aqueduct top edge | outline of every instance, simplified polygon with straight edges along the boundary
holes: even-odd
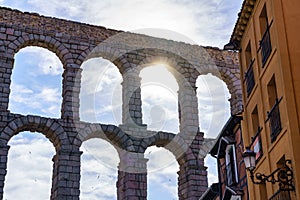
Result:
[[[110,37],[122,32],[127,36],[126,43],[130,45],[138,45],[137,43],[143,42],[143,46],[147,47],[154,43],[159,44],[162,46],[176,46],[176,49],[179,55],[195,54],[200,49],[205,49],[213,60],[218,62],[222,62],[229,65],[238,66],[239,62],[238,61],[237,53],[232,51],[222,50],[216,47],[205,47],[198,45],[192,45],[184,42],[180,42],[167,39],[153,37],[145,35],[106,28],[102,26],[94,25],[58,18],[44,16],[37,13],[23,12],[18,10],[0,6],[0,24],[5,27],[11,25],[12,28],[23,29],[31,29],[30,31],[37,33],[42,33],[45,35],[52,35],[50,36],[79,40],[90,44],[97,45]],[[135,40],[130,40],[132,37],[139,38]],[[124,34],[122,34],[122,38],[124,38]]]

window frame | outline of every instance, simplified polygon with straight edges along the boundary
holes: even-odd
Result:
[[[235,144],[229,144],[226,146],[225,155],[226,175],[226,185],[229,186],[235,185],[237,184],[239,180],[238,175],[236,151]],[[227,176],[230,174],[231,174],[231,177]],[[231,171],[228,171],[229,170]]]

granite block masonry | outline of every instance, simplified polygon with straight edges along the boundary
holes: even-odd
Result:
[[[178,174],[178,195],[180,200],[197,200],[207,188],[207,175],[202,148],[205,142],[204,133],[200,132],[197,97],[196,92],[196,81],[199,76],[210,73],[224,81],[227,85],[231,96],[230,102],[232,114],[239,114],[242,109],[242,97],[238,57],[236,52],[222,50],[215,48],[198,46],[139,34],[114,30],[92,25],[44,16],[35,13],[31,13],[0,7],[0,153],[0,197],[3,198],[3,190],[7,168],[8,143],[12,137],[23,131],[39,132],[45,135],[54,146],[56,151],[53,161],[52,186],[50,199],[56,200],[73,199],[79,199],[81,154],[80,147],[84,141],[93,138],[100,138],[107,141],[113,145],[119,153],[120,161],[118,169],[117,196],[119,200],[142,200],[147,199],[147,160],[144,156],[145,149],[154,145],[165,148],[173,153],[180,167]],[[18,113],[13,113],[8,110],[12,70],[14,66],[14,56],[21,49],[29,46],[36,46],[45,48],[55,53],[63,65],[63,75],[61,117],[56,119]],[[122,89],[122,124],[118,126],[99,123],[90,123],[81,121],[79,115],[82,63],[87,60],[96,57],[101,57],[113,63],[118,69],[123,78]],[[141,82],[139,75],[141,70],[145,67],[157,63],[164,63],[176,79],[179,86],[178,97],[180,130],[179,134],[148,130],[142,119]]]

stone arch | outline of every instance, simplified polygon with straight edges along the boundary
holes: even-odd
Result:
[[[202,141],[198,141],[199,138],[195,138],[191,144],[179,135],[175,135],[171,133],[163,132],[159,132],[151,137],[146,139],[148,147],[151,146],[163,147],[165,149],[171,152],[174,156],[179,166],[178,177],[178,195],[179,199],[188,199],[189,195],[194,198],[195,196],[200,197],[202,193],[206,190],[207,186],[206,167],[204,167],[204,162],[203,158],[199,158],[196,150],[195,152],[195,146]],[[192,190],[191,187],[200,187],[199,190],[195,191]],[[192,194],[188,194],[191,192]]]
[[[60,117],[61,113],[62,93],[62,79],[61,77],[63,69],[61,61],[56,54],[45,48],[34,46],[26,46],[15,54],[14,61],[10,71],[7,73],[9,76],[9,81],[8,85],[9,89],[8,98],[8,110],[12,113],[18,113],[24,115],[38,115],[53,118]],[[28,91],[29,93],[23,92]]]
[[[45,118],[37,116],[27,115],[28,116],[23,116],[15,119],[9,122],[6,127],[3,128],[2,134],[0,134],[0,141],[6,144],[8,143],[8,142],[12,137],[20,132],[24,131],[39,132],[43,134],[47,138],[48,138],[55,148],[57,152],[58,151],[65,146],[69,145],[70,141],[69,143],[68,137],[64,130],[64,129],[59,123],[54,120],[49,118]]]
[[[201,75],[205,75],[209,74],[209,73],[218,78],[225,83],[231,95],[230,104],[231,113],[234,114],[239,114],[242,110],[242,88],[239,76],[240,76],[240,72],[238,68],[238,65],[234,64],[229,65],[229,64],[224,63],[220,62],[213,66],[208,66],[203,69],[200,74],[196,69],[195,74],[198,78]]]
[[[144,67],[152,64],[153,63],[161,63],[165,65],[168,70],[173,76],[176,80],[177,83],[179,87],[178,94],[178,105],[179,117],[179,121],[180,125],[182,123],[181,116],[182,111],[181,113],[182,103],[183,105],[185,100],[181,97],[182,90],[186,90],[185,91],[189,90],[188,94],[192,96],[194,96],[194,94],[193,94],[196,90],[195,84],[196,82],[196,77],[194,74],[196,70],[194,65],[184,58],[177,55],[171,52],[163,51],[165,50],[161,50],[158,52],[153,52],[157,54],[158,55],[153,55],[147,56],[140,62],[138,66],[141,68],[145,68]]]
[[[79,199],[101,199],[103,198],[116,199],[117,193],[116,186],[118,170],[118,165],[120,161],[120,155],[117,146],[112,144],[106,136],[101,137],[99,132],[93,132],[93,136],[82,142],[80,149],[82,153],[80,160],[80,191]],[[107,194],[107,190],[112,191]],[[92,168],[91,166],[97,166]]]
[[[133,151],[135,150],[133,142],[129,135],[128,135],[124,132],[118,127],[114,125],[96,124],[89,124],[84,127],[85,128],[80,129],[76,139],[80,141],[80,145],[85,141],[92,138],[99,138],[104,140],[110,143],[115,147],[117,151],[122,150],[129,151]]]
[[[181,74],[181,71],[183,71],[178,64],[178,63],[174,57],[162,56],[157,55],[159,56],[146,56],[138,65],[138,71],[140,71],[149,66],[153,65],[160,64],[164,65],[173,76],[176,80],[178,85],[180,83],[178,79],[181,77],[177,77]]]
[[[178,174],[180,167],[178,162],[173,153],[162,147],[152,146],[147,148],[144,154],[147,160],[147,199],[178,199],[178,179],[179,175]],[[163,195],[164,198],[162,198],[162,193]]]
[[[19,36],[16,40],[15,40],[11,42],[8,46],[12,51],[12,59],[14,56],[19,50],[28,46],[35,46],[44,48],[56,54],[57,56],[60,60],[63,65],[63,67],[68,66],[74,62],[72,55],[66,47],[59,41],[54,37],[41,35],[37,34],[27,34]]]
[[[57,121],[53,119],[30,115],[24,116],[16,115],[12,121],[8,122],[6,126],[2,128],[2,132],[0,135],[0,142],[1,150],[3,153],[1,156],[1,168],[5,173],[1,174],[0,178],[1,180],[1,184],[3,187],[5,178],[7,165],[7,157],[9,148],[8,143],[13,136],[19,133],[24,131],[37,132],[41,133],[46,136],[53,145],[57,154],[59,154],[66,149],[68,150],[71,146],[69,139],[63,128]],[[54,167],[52,177],[52,189],[53,191],[59,181],[55,178],[58,171],[56,167],[56,161],[57,155],[53,157]],[[0,196],[1,197],[3,196],[3,192],[1,189]]]
[[[123,51],[117,47],[115,47],[110,44],[106,44],[105,42],[101,42],[98,46],[91,46],[83,51],[78,57],[78,59],[77,59],[81,64],[86,61],[93,58],[101,58],[109,61],[115,65],[118,69],[121,74],[122,74],[128,69],[131,67],[131,64],[125,56]]]
[[[154,135],[146,139],[144,139],[144,142],[147,144],[144,146],[148,147],[153,146],[162,147],[171,152],[177,160],[183,159],[182,158],[182,156],[188,152],[192,153],[193,154],[189,154],[189,156],[193,156],[194,155],[192,152],[188,143],[178,134],[176,134],[176,135],[172,133],[164,132],[159,131]],[[189,157],[195,159],[196,159],[195,155],[194,157]]]
[[[231,112],[233,115],[238,114],[241,112],[242,112],[242,87],[240,77],[240,72],[237,65],[232,65],[231,68],[227,69],[221,68],[220,70],[222,78],[222,79],[226,84],[231,95],[230,103],[231,111]]]
[[[145,55],[135,63],[140,69],[140,71],[143,67],[154,64],[165,64],[170,72],[171,72],[176,79],[179,85],[179,83],[180,79],[189,77],[188,76],[189,68],[193,68],[193,66],[192,62],[190,62],[185,58],[178,55],[176,53],[165,50],[159,49],[152,49],[149,48],[145,49],[141,49],[137,50],[137,53],[140,54]]]
[[[179,87],[178,92],[178,109],[180,136],[186,137],[182,135],[189,135],[190,138],[194,138],[197,133],[199,124],[198,111],[197,107],[198,107],[196,96],[196,77],[194,74],[196,70],[195,66],[187,60],[181,57],[168,52],[170,54],[166,57],[158,57],[160,62],[163,62],[169,65],[169,70],[175,78]],[[145,59],[146,62],[156,61],[156,56],[152,56]],[[190,144],[193,141],[189,141]]]
[[[7,146],[9,150],[6,154],[6,159],[1,161],[1,165],[5,170],[5,174],[1,173],[1,183],[4,182],[3,191],[3,199],[36,199],[34,200],[43,199],[49,199],[51,192],[51,180],[53,173],[53,164],[52,157],[56,155],[56,150],[50,140],[44,137],[44,133],[36,132],[21,131],[10,139]],[[1,150],[3,153],[3,146],[1,146]],[[35,186],[31,187],[33,183]],[[17,181],[15,181],[17,177]]]
[[[109,60],[99,56],[95,55],[96,56],[89,57],[83,61],[80,67],[81,72],[80,77],[80,92],[79,97],[80,106],[79,113],[83,121],[95,123],[99,122],[97,118],[97,109],[102,108],[106,106],[111,106],[113,107],[108,114],[110,118],[102,123],[108,123],[116,125],[120,123],[119,119],[122,113],[120,107],[120,103],[122,96],[121,90],[122,82],[123,78],[118,67],[114,63]],[[102,98],[99,94],[99,88],[101,88],[101,94],[103,91],[106,95],[106,99]],[[86,110],[90,111],[86,116],[84,112]],[[113,81],[106,83],[108,78]],[[104,83],[104,85],[101,84]],[[101,85],[101,87],[98,86]]]
[[[155,131],[162,131],[179,132],[179,127],[180,123],[178,109],[179,105],[178,100],[178,96],[179,84],[174,75],[170,70],[168,64],[158,61],[157,63],[141,65],[138,67],[138,76],[141,81],[141,97],[142,109],[143,123],[147,124],[147,129]]]

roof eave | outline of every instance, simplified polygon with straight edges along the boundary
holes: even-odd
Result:
[[[240,44],[241,41],[247,26],[250,18],[252,14],[256,1],[257,0],[244,0],[240,13],[238,14],[238,18],[231,36],[230,40],[228,44],[224,46],[224,49],[233,50],[239,50]]]

